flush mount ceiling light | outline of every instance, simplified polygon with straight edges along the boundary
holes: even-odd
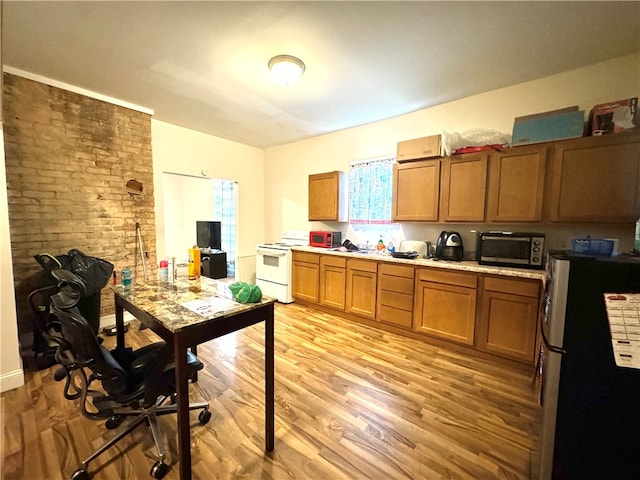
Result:
[[[269,60],[268,66],[277,82],[286,86],[294,84],[300,77],[305,70],[305,65],[299,58],[289,55],[277,55]]]

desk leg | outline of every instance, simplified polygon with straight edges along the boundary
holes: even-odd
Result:
[[[124,311],[123,307],[119,304],[118,300],[118,296],[114,294],[115,300],[115,311],[116,331],[116,335],[117,347],[125,348],[124,317]]]
[[[174,338],[174,351],[175,373],[177,400],[177,417],[178,445],[180,480],[187,480],[191,479],[191,461],[190,438],[189,409],[188,379],[187,358],[187,347],[184,343],[180,334],[176,334]]]
[[[274,448],[274,400],[274,309],[272,303],[266,312],[265,323],[265,447],[267,452],[271,452]]]

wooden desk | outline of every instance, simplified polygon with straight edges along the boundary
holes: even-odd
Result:
[[[199,280],[178,280],[173,284],[162,284],[158,282],[135,282],[127,292],[119,285],[112,287],[114,294],[118,346],[125,347],[124,322],[124,310],[128,311],[173,347],[175,358],[175,371],[177,398],[178,445],[180,476],[182,480],[191,479],[190,433],[187,358],[187,349],[195,350],[198,344],[264,321],[265,325],[265,449],[268,453],[274,449],[274,299],[266,297],[258,304],[243,304],[232,302],[232,295],[225,284],[202,276]]]

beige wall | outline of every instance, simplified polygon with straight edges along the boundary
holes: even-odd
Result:
[[[162,235],[165,248],[164,255],[159,255],[167,259],[174,257],[180,262],[186,262],[188,258],[188,249],[197,243],[196,224],[198,220],[210,221],[214,220],[214,180],[209,178],[180,175],[169,173],[163,173],[164,211],[165,228]]]
[[[291,144],[270,148],[265,151],[265,240],[275,241],[283,230],[329,228],[346,232],[347,223],[324,224],[307,221],[308,174],[336,170],[348,172],[349,162],[390,155],[395,157],[396,143],[402,140],[446,132],[451,133],[473,128],[491,129],[511,134],[514,117],[577,105],[587,113],[594,104],[640,95],[640,53],[545,78],[485,93],[412,113]],[[631,248],[633,240],[633,225],[615,226],[581,225],[569,227],[544,227],[526,225],[522,228],[546,232],[550,247],[557,248],[570,237],[588,235],[621,238],[621,247]],[[404,238],[433,241],[444,225],[403,224]],[[472,244],[474,236],[472,229],[481,227],[474,225],[450,225],[459,229],[466,244]]]
[[[156,202],[156,235],[158,240],[157,247],[159,254],[168,253],[164,241],[164,204],[167,193],[163,191],[163,172],[168,172],[204,178],[217,178],[237,182],[238,207],[237,250],[238,260],[237,279],[251,282],[255,281],[255,252],[257,244],[264,241],[264,153],[262,149],[247,146],[155,120],[152,120],[152,140]]]
[[[0,393],[24,385],[24,379],[18,341],[17,318],[15,304],[12,259],[9,230],[9,225],[3,133],[2,123],[0,122],[0,243],[0,349]]]
[[[18,341],[17,320],[15,305],[13,277],[13,268],[10,241],[4,147],[4,140],[2,118],[2,96],[0,93],[0,300],[0,393],[24,385],[24,379]],[[0,92],[2,92],[2,47],[0,38]],[[2,23],[2,1],[0,1],[0,26]]]

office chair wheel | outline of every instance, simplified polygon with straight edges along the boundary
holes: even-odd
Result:
[[[54,380],[58,382],[61,381],[67,377],[67,372],[63,367],[59,367],[55,370],[54,375]]]
[[[207,424],[211,418],[211,412],[208,410],[204,410],[202,411],[201,411],[198,417],[199,420],[202,425]]]
[[[160,461],[157,461],[153,466],[151,469],[150,474],[152,477],[158,480],[162,479],[168,472],[168,465]]]
[[[122,422],[124,418],[123,416],[119,415],[114,415],[107,419],[105,423],[105,427],[108,429],[116,429]]]
[[[89,475],[87,471],[83,469],[79,469],[75,471],[71,477],[71,480],[89,480]]]

